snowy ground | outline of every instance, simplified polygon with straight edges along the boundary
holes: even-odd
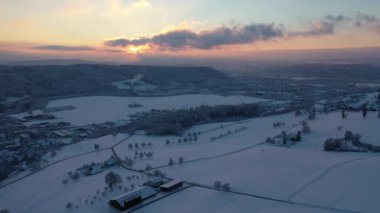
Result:
[[[361,112],[348,112],[348,116],[346,119],[342,119],[340,112],[335,112],[333,113],[318,115],[316,119],[312,121],[308,121],[311,128],[312,134],[305,136],[305,142],[301,143],[295,147],[300,148],[323,150],[323,143],[327,138],[334,137],[344,137],[345,131],[351,131],[355,134],[356,133],[362,134],[362,142],[368,143],[380,146],[380,133],[379,129],[380,125],[380,120],[377,112],[369,112],[366,118],[364,119]],[[342,127],[342,131],[338,131],[338,126]]]
[[[380,206],[378,201],[380,189],[380,156],[378,156],[357,161],[346,164],[332,170],[299,193],[293,200],[297,202],[313,203],[318,205],[329,206],[337,208],[342,208],[354,210],[362,212],[380,212]]]
[[[195,187],[193,187],[180,192],[174,196],[170,196],[160,201],[140,209],[135,212],[140,213],[146,213],[157,212],[174,213],[182,212],[183,213],[226,213],[237,212],[242,213],[246,212],[265,213],[283,212],[302,213],[306,212],[315,213],[323,213],[332,212],[327,210],[304,207],[260,199],[234,194],[216,191]]]
[[[94,146],[95,144],[99,145],[99,149],[103,149],[110,148],[114,145],[130,137],[126,134],[118,134],[114,136],[110,135],[108,135],[100,138],[87,140],[68,146],[66,146],[57,152],[56,151],[57,155],[53,157],[50,157],[50,153],[47,154],[44,158],[48,160],[48,163],[52,163],[71,156],[78,155],[89,152],[94,151],[95,151]]]
[[[195,107],[203,105],[212,105],[233,104],[250,103],[264,101],[268,100],[244,96],[223,96],[208,94],[196,94],[194,95],[184,95],[161,97],[120,97],[98,96],[81,97],[56,100],[50,102],[46,107],[74,106],[76,110],[71,110],[51,113],[58,117],[57,121],[63,121],[72,123],[74,125],[83,125],[95,123],[100,123],[108,121],[128,120],[129,115],[139,112],[148,111],[152,109],[177,109]],[[143,107],[135,108],[129,108],[127,104],[133,104],[136,103],[143,105]],[[26,115],[24,112],[13,116],[20,118]],[[38,113],[41,111],[37,111],[34,113]]]
[[[284,130],[291,128],[293,124],[298,123],[305,117],[295,117],[292,112],[287,114],[253,119],[244,122],[236,123],[224,123],[203,125],[194,127],[185,132],[184,136],[192,132],[205,131],[199,136],[197,141],[178,143],[178,139],[182,139],[184,137],[158,137],[142,135],[136,135],[132,137],[127,141],[117,146],[115,149],[119,156],[123,157],[127,156],[131,158],[135,157],[135,152],[154,152],[153,158],[149,159],[137,159],[134,167],[140,169],[145,169],[148,164],[153,167],[166,166],[171,158],[176,161],[181,157],[188,161],[220,155],[234,151],[257,145],[265,141],[268,136],[274,136],[279,134]],[[210,138],[227,132],[232,131],[232,134],[211,142]],[[277,128],[273,128],[273,123],[278,121],[290,121],[287,125]],[[154,145],[151,147],[141,148],[143,142],[147,143],[150,142]],[[136,148],[130,149],[127,145],[138,143],[140,148]],[[247,126],[247,130],[235,133],[234,130],[242,128]],[[171,145],[166,145],[166,140],[170,141]]]
[[[110,135],[94,139],[85,140],[78,143],[63,147],[61,150],[57,151],[55,156],[51,156],[51,153],[46,153],[42,158],[45,160],[41,164],[41,168],[51,164],[74,156],[83,155],[87,153],[93,152],[95,151],[94,147],[95,143],[99,145],[99,149],[109,149],[116,144],[129,138],[129,135],[125,134],[118,134],[114,136]],[[25,170],[27,171],[20,172],[16,174],[1,182],[3,185],[14,181],[25,176],[30,174],[32,172],[29,170]]]
[[[196,126],[190,129],[181,137],[155,137],[143,135],[135,135],[124,141],[129,135],[108,136],[71,145],[57,152],[57,156],[48,161],[55,162],[77,154],[85,155],[62,161],[24,179],[0,189],[0,207],[9,209],[13,212],[47,212],[54,208],[55,212],[66,212],[65,207],[67,201],[79,206],[69,211],[86,212],[113,212],[106,203],[108,198],[121,192],[107,193],[100,201],[98,195],[93,205],[84,203],[86,197],[96,195],[97,190],[104,191],[104,172],[94,176],[82,178],[77,182],[71,182],[66,186],[61,183],[68,171],[73,170],[87,163],[104,161],[112,155],[111,149],[85,154],[94,150],[94,143],[99,144],[101,149],[110,147],[122,141],[114,150],[121,157],[134,157],[135,152],[155,152],[151,159],[137,159],[133,168],[144,169],[148,164],[154,167],[159,167],[168,177],[181,179],[211,187],[217,179],[223,183],[229,182],[232,191],[248,195],[241,195],[196,187],[190,188],[146,206],[136,212],[331,212],[380,212],[380,205],[377,201],[377,195],[380,190],[380,155],[372,153],[351,153],[323,152],[323,143],[327,137],[342,137],[345,131],[349,130],[362,135],[363,142],[379,145],[380,132],[378,130],[380,120],[375,113],[370,112],[365,120],[359,112],[350,112],[348,118],[343,120],[339,111],[328,114],[318,115],[316,119],[308,122],[312,133],[304,136],[302,142],[292,147],[283,147],[261,144],[268,137],[275,136],[283,130],[295,131],[301,128],[299,124],[306,116],[295,117],[293,113],[253,119],[242,122],[219,123]],[[132,183],[136,185],[141,184],[142,180],[136,180],[127,183],[125,177],[137,174],[116,167],[111,169],[122,175],[127,187]],[[178,143],[178,139],[200,130],[197,142]],[[173,158],[176,162],[182,156],[186,162],[182,165],[167,166],[169,159]],[[210,143],[210,138],[229,131],[233,133]],[[283,202],[271,201],[248,196],[253,195],[282,200]],[[273,122],[286,122],[285,127],[273,128]],[[142,142],[151,142],[152,146],[141,148]],[[137,143],[140,147],[130,149],[127,145]],[[234,130],[247,126],[247,130],[235,133]],[[172,144],[166,145],[165,140],[170,140]],[[341,132],[338,131],[338,126],[342,126]]]
[[[125,186],[131,189],[130,184],[138,185],[145,181],[146,177],[142,178],[141,175],[127,171],[118,167],[112,168],[95,175],[87,177],[82,177],[77,181],[71,181],[66,185],[62,184],[63,179],[68,179],[67,173],[85,164],[93,162],[101,162],[107,159],[113,154],[107,150],[67,160],[49,167],[18,182],[0,189],[0,204],[1,208],[7,208],[14,212],[42,213],[43,212],[69,212],[65,208],[67,202],[73,203],[73,208],[70,212],[92,213],[101,212],[118,212],[109,207],[107,203],[109,198],[123,193]],[[101,195],[106,186],[104,179],[107,172],[113,171],[119,174],[123,177],[123,187],[121,190],[117,189],[113,192],[107,190],[106,195]],[[140,180],[127,181],[126,176],[138,175]],[[96,195],[98,190],[100,195]],[[84,202],[87,198],[88,203]],[[78,205],[78,209],[74,206]],[[93,200],[93,205],[90,204]]]
[[[235,191],[287,200],[293,193],[330,167],[330,166],[356,158],[363,157],[364,154],[354,154],[347,153],[338,155],[334,153],[318,152],[303,150],[290,149],[279,147],[263,145],[258,147],[235,154],[209,160],[185,164],[181,166],[166,167],[161,170],[169,176],[211,186],[218,180],[224,183],[228,182]]]

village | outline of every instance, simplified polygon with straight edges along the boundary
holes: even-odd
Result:
[[[69,122],[55,121],[57,117],[49,113],[55,111],[72,110],[72,107],[62,107],[58,109],[45,109],[41,114],[29,114],[20,118],[9,116],[0,117],[0,156],[5,165],[6,169],[1,171],[0,179],[4,180],[8,177],[27,170],[36,171],[43,165],[44,161],[43,157],[46,153],[52,156],[56,155],[56,152],[65,146],[93,138],[98,138],[116,131],[118,127],[124,124],[123,122],[108,122],[97,124],[78,126],[72,126]]]

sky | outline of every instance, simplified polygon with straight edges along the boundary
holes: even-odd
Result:
[[[303,50],[349,48],[380,47],[380,1],[376,0],[222,0],[32,0],[0,0],[0,61],[53,58],[75,58],[110,61],[134,62],[144,57],[161,57],[172,56],[195,57],[237,57],[268,51]]]

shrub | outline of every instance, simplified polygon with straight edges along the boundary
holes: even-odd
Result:
[[[69,201],[66,205],[67,210],[68,209],[71,209],[73,206],[74,205],[70,202]]]
[[[336,139],[330,138],[326,140],[324,144],[324,150],[327,151],[338,151],[342,150],[343,144],[344,143],[342,139]]]

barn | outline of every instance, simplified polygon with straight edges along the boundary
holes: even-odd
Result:
[[[115,208],[121,210],[125,210],[143,202],[146,199],[153,196],[157,193],[155,189],[149,186],[144,186],[146,187],[141,187],[134,190],[130,192],[126,193],[114,198],[109,201],[109,204]]]
[[[165,180],[159,177],[156,177],[144,183],[144,185],[150,186],[156,188],[157,188],[162,185],[168,182],[168,181]]]
[[[179,180],[173,180],[165,184],[160,186],[160,189],[165,192],[168,192],[178,188],[182,187],[183,183],[183,181]]]

